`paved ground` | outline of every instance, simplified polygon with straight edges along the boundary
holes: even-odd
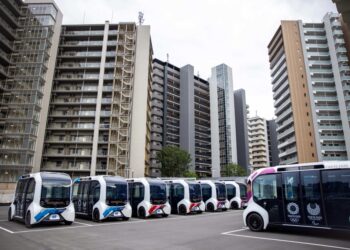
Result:
[[[7,207],[0,207],[0,249],[8,250],[13,249],[90,249],[165,249],[207,249],[214,250],[229,249],[249,249],[270,250],[289,249],[293,250],[316,249],[337,249],[350,250],[350,232],[341,231],[286,229],[276,228],[267,232],[255,233],[243,228],[242,219],[242,211],[232,211],[217,213],[205,213],[201,215],[180,216],[172,215],[167,218],[157,218],[144,220],[132,219],[127,222],[117,221],[97,223],[87,220],[79,219],[71,226],[60,225],[48,226],[38,226],[32,229],[27,229],[23,224],[6,220]]]

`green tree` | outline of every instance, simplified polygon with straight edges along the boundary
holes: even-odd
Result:
[[[230,163],[225,166],[224,167],[222,171],[222,175],[223,177],[238,176],[246,176],[247,174],[244,168],[237,164],[231,163]]]
[[[197,178],[198,177],[196,173],[194,171],[190,171],[189,170],[185,171],[183,175],[181,177],[193,178]]]
[[[188,171],[190,162],[191,162],[191,157],[189,153],[175,146],[165,146],[157,155],[157,159],[161,164],[161,172],[163,177],[177,177],[184,176],[184,174]]]

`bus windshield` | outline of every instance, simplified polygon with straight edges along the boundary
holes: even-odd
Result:
[[[116,205],[125,205],[127,201],[127,183],[111,181],[106,181],[106,204],[111,206]]]
[[[201,187],[199,183],[194,183],[196,184],[189,184],[190,196],[190,201],[193,202],[200,202],[202,200],[201,193]]]
[[[150,202],[153,204],[162,204],[166,203],[167,199],[166,192],[166,184],[160,183],[150,183]]]
[[[245,200],[246,198],[247,200],[247,189],[246,185],[245,185],[241,183],[236,183],[239,185],[240,191],[240,198]]]
[[[70,195],[71,181],[68,179],[53,178],[49,178],[47,179],[43,179],[42,182],[41,196],[40,205],[43,207],[48,207],[52,208],[63,207],[68,206],[70,202]]]
[[[217,198],[219,201],[223,201],[226,200],[226,188],[225,184],[221,183],[215,183],[216,187]]]

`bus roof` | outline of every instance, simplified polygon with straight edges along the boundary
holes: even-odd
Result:
[[[289,165],[281,165],[279,166],[262,168],[255,171],[248,177],[248,183],[250,180],[250,182],[254,180],[257,176],[264,174],[268,174],[273,173],[287,171],[299,171],[317,169],[333,169],[346,168],[350,168],[350,161],[327,161],[323,162],[317,162],[305,163]]]

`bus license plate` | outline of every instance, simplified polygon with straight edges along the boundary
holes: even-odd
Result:
[[[122,214],[118,211],[117,211],[112,214],[116,217],[122,216],[120,215]]]
[[[162,210],[161,209],[157,209],[156,213],[158,214],[162,214]]]
[[[59,220],[59,215],[55,214],[51,214],[53,215],[50,215],[50,220]]]

